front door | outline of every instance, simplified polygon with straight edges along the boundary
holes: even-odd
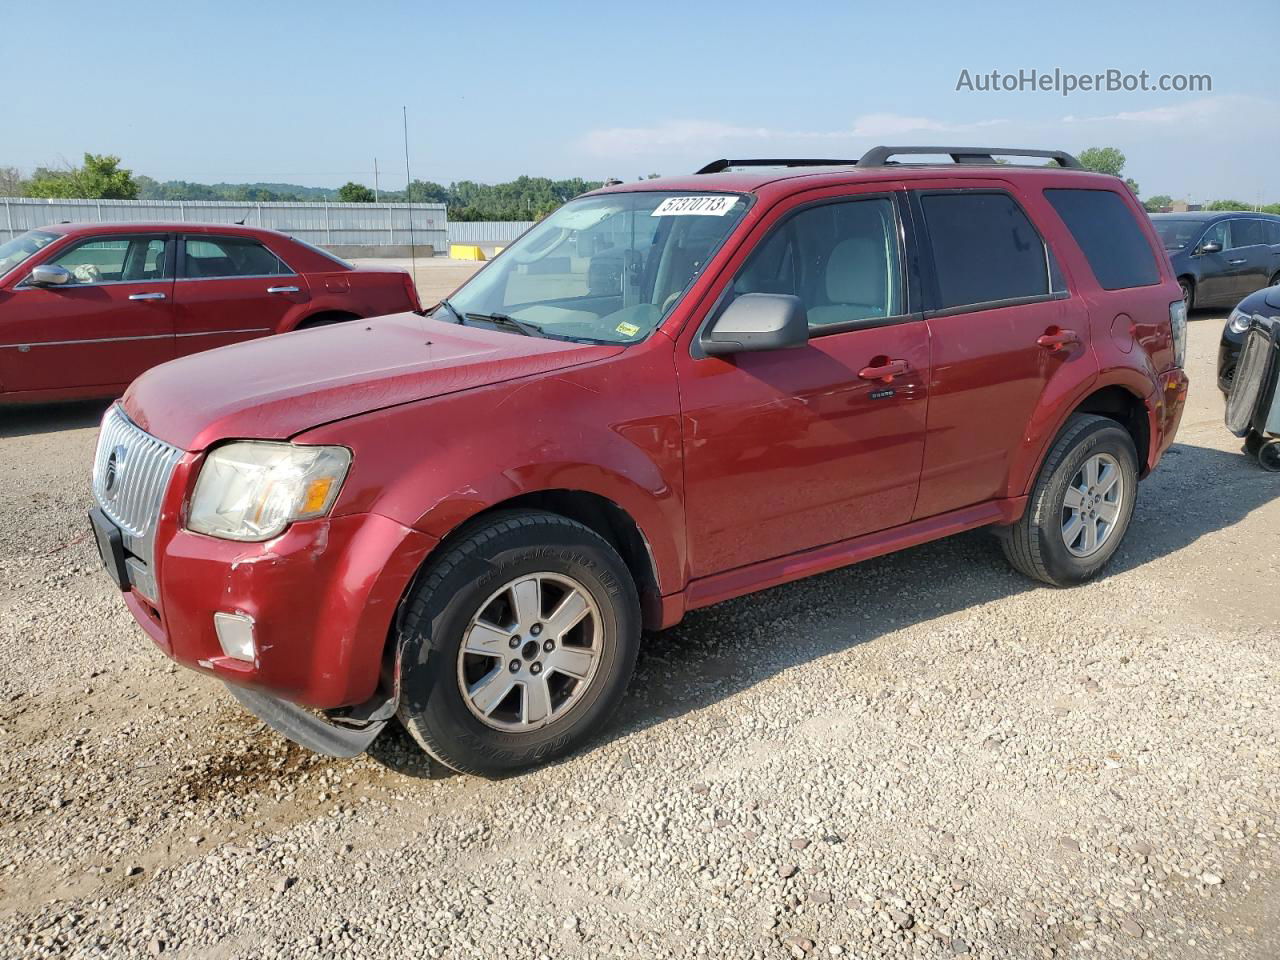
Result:
[[[694,345],[676,350],[684,435],[688,546],[692,578],[700,577],[843,540],[907,522],[914,506],[922,458],[929,365],[928,333],[920,316],[909,314],[903,264],[905,259],[898,205],[890,194],[831,197],[816,203],[794,202],[770,217],[747,242],[755,246],[716,304],[710,323],[735,296],[745,293],[779,293],[799,296],[808,312],[811,341],[804,348],[713,357],[701,355]]]
[[[175,328],[178,354],[183,355],[278,332],[286,315],[299,304],[310,300],[307,282],[256,239],[241,237],[193,234],[184,237],[179,250],[179,276],[175,292]]]
[[[30,284],[30,273],[0,293],[0,391],[9,392],[106,389],[124,386],[147,369],[174,357],[172,298],[174,286],[166,236],[129,235],[114,237],[95,236],[74,244],[42,262],[64,268],[71,274],[67,284],[43,287]]]

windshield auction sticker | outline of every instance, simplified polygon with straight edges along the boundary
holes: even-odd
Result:
[[[735,196],[727,195],[712,195],[708,196],[678,196],[666,198],[653,212],[651,216],[701,215],[706,216],[722,216],[730,211],[739,199]]]

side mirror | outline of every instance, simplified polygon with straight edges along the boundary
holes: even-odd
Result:
[[[40,265],[33,268],[29,281],[33,286],[59,286],[72,282],[73,276],[69,271],[59,265]]]
[[[1202,254],[1212,254],[1221,252],[1223,248],[1222,244],[1217,241],[1208,241],[1200,245],[1198,252]]]
[[[804,346],[809,341],[807,313],[801,299],[791,295],[756,293],[747,293],[737,297],[702,336],[701,345],[707,355],[727,355],[732,353],[786,349]]]

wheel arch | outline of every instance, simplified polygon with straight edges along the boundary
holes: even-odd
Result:
[[[1113,384],[1099,389],[1088,395],[1068,416],[1077,413],[1090,413],[1113,419],[1126,429],[1134,443],[1138,455],[1139,477],[1143,478],[1149,473],[1151,436],[1150,410],[1143,399],[1124,386]]]
[[[461,522],[445,535],[424,562],[424,566],[436,555],[461,536],[496,513],[517,510],[537,510],[558,515],[582,524],[604,539],[617,551],[631,575],[640,597],[643,623],[647,629],[656,629],[661,623],[662,596],[659,585],[657,565],[650,543],[636,519],[623,507],[603,495],[580,489],[546,489],[521,493],[490,505]]]
[[[296,321],[289,329],[294,330],[305,329],[334,323],[345,322],[362,319],[360,315],[351,311],[335,309],[322,309],[303,316]]]

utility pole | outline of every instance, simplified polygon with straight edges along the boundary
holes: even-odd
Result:
[[[379,202],[379,174],[377,157],[374,158],[375,199],[375,203]]]

